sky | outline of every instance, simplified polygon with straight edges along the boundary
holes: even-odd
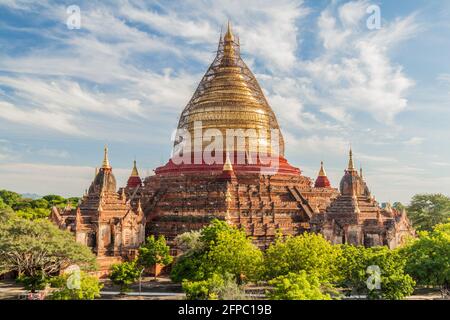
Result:
[[[450,193],[450,39],[450,1],[430,0],[343,1],[323,0],[240,1],[236,0],[129,1],[56,1],[0,0],[0,187],[22,193],[53,194],[80,196],[93,180],[95,168],[101,165],[104,145],[108,145],[111,164],[119,184],[123,185],[131,171],[132,161],[136,159],[142,176],[146,176],[169,159],[172,145],[171,136],[179,116],[214,57],[220,33],[229,19],[240,40],[242,57],[254,73],[277,117],[286,141],[286,159],[308,176],[315,179],[322,159],[333,187],[338,185],[346,166],[349,146],[353,148],[355,165],[362,166],[370,189],[379,202],[407,202],[416,193]],[[378,6],[381,18],[379,28],[369,28],[367,21],[373,18],[373,11],[366,12],[373,5]],[[73,11],[66,11],[71,4],[80,8],[80,28],[73,28]]]

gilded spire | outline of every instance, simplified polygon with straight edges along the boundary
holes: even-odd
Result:
[[[134,163],[131,175],[133,177],[139,177],[139,175],[136,164],[136,160],[134,160]]]
[[[224,57],[229,58],[234,58],[235,56],[234,40],[234,36],[231,29],[231,25],[229,21],[228,22],[227,31],[224,36],[224,48],[223,46]]]
[[[233,168],[229,157],[229,153],[227,153],[227,155],[225,163],[223,167],[223,171],[233,171]]]
[[[108,157],[108,148],[109,147],[105,146],[104,151],[104,158],[102,166],[103,169],[109,169],[111,168]]]
[[[318,176],[321,177],[325,177],[327,176],[323,165],[323,161],[321,161],[321,165]]]
[[[231,25],[230,21],[228,19],[227,30],[227,31],[224,37],[224,41],[226,42],[230,42],[234,41],[234,36],[232,32]]]
[[[350,147],[349,155],[348,170],[349,171],[355,171],[355,170],[353,162],[353,157],[352,150]]]

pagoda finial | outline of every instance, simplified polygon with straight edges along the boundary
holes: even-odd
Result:
[[[105,146],[104,151],[104,158],[102,166],[103,169],[110,169],[111,167],[109,163],[108,154],[108,148],[109,147]]]
[[[229,153],[227,153],[226,158],[226,159],[225,163],[223,167],[223,171],[233,171],[233,168],[229,157]]]
[[[325,177],[327,176],[324,168],[323,161],[321,161],[321,165],[318,176],[321,177]]]
[[[139,177],[139,174],[137,169],[136,160],[134,160],[133,165],[133,167],[131,175],[133,177]]]
[[[227,30],[225,36],[224,35],[224,39],[227,43],[227,41],[234,41],[234,36],[232,32],[231,25],[231,23],[229,19],[227,25]]]
[[[350,146],[349,155],[348,170],[348,171],[352,171],[356,170],[354,168],[353,160],[353,156],[351,147]]]

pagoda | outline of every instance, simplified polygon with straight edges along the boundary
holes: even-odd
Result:
[[[108,158],[108,150],[105,146],[103,163],[100,169],[96,171],[95,177],[87,191],[81,199],[79,205],[75,208],[68,207],[61,209],[53,206],[50,219],[62,229],[69,230],[75,234],[76,241],[89,247],[97,257],[101,271],[107,271],[110,265],[119,261],[133,259],[137,254],[137,250],[144,241],[145,231],[145,217],[139,199],[133,205],[123,189],[117,190],[116,180]]]
[[[126,185],[118,189],[109,161],[107,148],[105,148],[103,164],[77,208],[52,209],[51,220],[61,228],[74,232],[77,241],[90,247],[107,271],[107,265],[117,260],[134,259],[138,246],[144,242],[145,235],[164,235],[172,249],[172,254],[177,255],[175,238],[182,233],[202,228],[213,219],[221,219],[244,230],[254,243],[263,249],[273,242],[277,234],[298,235],[307,231],[322,233],[330,242],[369,246],[386,245],[393,249],[414,233],[405,212],[400,212],[388,205],[381,207],[372,195],[362,174],[354,168],[352,149],[339,190],[331,186],[322,161],[315,181],[303,175],[301,170],[288,162],[284,155],[285,146],[278,122],[255,77],[241,58],[239,41],[228,24],[226,33],[220,38],[216,56],[180,116],[171,157],[166,164],[155,169],[153,174],[141,180],[135,160]]]
[[[182,112],[178,124],[178,132],[188,133],[175,139],[174,150],[184,145],[198,146],[194,149],[185,151],[182,156],[186,161],[179,163],[173,157],[163,166],[155,169],[155,175],[146,178],[139,193],[147,219],[147,234],[163,235],[171,242],[181,233],[201,228],[214,218],[223,219],[233,225],[243,228],[256,244],[263,248],[272,242],[278,232],[288,235],[296,235],[310,229],[309,221],[315,213],[324,211],[332,199],[338,195],[337,189],[331,188],[329,182],[315,187],[311,179],[302,175],[301,170],[288,163],[284,156],[284,141],[275,115],[253,74],[241,58],[239,41],[228,24],[227,32],[220,39],[216,57],[206,72],[192,97]],[[211,130],[217,134],[226,137],[230,128],[237,133],[231,147],[220,147],[209,153],[217,161],[212,162],[204,157],[210,147],[210,140],[204,139]],[[261,158],[261,149],[271,160],[271,164]],[[258,132],[258,136],[242,135],[251,131]],[[319,179],[328,181],[325,175]],[[245,142],[235,144],[240,139]]]
[[[394,209],[388,204],[383,207],[380,206],[371,193],[360,169],[360,174],[354,167],[352,150],[350,148],[348,165],[342,178],[340,184],[340,194],[330,205],[323,214],[316,216],[312,222],[314,231],[319,231],[331,242],[337,244],[345,243],[355,245],[362,245],[368,247],[385,245],[391,248],[395,248],[405,242],[408,237],[414,236],[414,231],[407,217],[405,210],[399,211]]]

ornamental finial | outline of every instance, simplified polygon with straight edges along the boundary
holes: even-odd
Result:
[[[224,39],[226,42],[229,41],[234,41],[234,36],[232,32],[231,25],[230,21],[228,19],[227,27],[227,31],[224,37]]]
[[[233,168],[229,157],[229,153],[227,153],[226,158],[226,159],[225,163],[223,167],[223,171],[233,171]]]
[[[109,169],[111,168],[108,157],[108,148],[109,147],[105,146],[104,151],[104,158],[102,166],[103,169]]]
[[[353,156],[351,146],[350,148],[349,155],[348,170],[348,171],[352,171],[356,170],[354,168],[353,160]]]
[[[324,168],[323,161],[321,161],[321,165],[320,170],[318,176],[321,177],[326,177],[326,173]]]
[[[139,177],[139,174],[137,169],[136,160],[134,160],[133,165],[133,167],[131,175],[133,177]]]

